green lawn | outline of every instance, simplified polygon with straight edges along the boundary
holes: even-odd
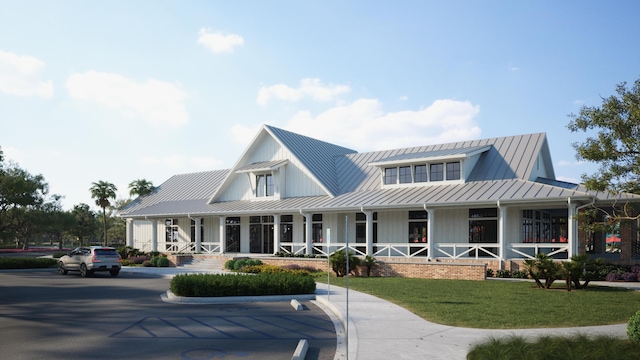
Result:
[[[349,277],[349,288],[385,299],[405,308],[425,319],[436,323],[463,327],[505,329],[516,328],[565,327],[600,325],[626,323],[633,314],[640,309],[640,292],[620,288],[591,286],[585,290],[575,290],[568,292],[562,287],[565,283],[558,283],[556,288],[546,290],[536,288],[534,283],[522,281],[509,281],[489,280],[485,281],[437,280],[402,278],[369,278]],[[346,279],[331,277],[331,285],[344,286]],[[318,276],[316,282],[326,282],[326,277]]]

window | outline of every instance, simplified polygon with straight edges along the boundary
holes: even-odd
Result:
[[[196,225],[195,220],[191,219],[191,242],[195,242],[196,240]],[[204,219],[200,217],[200,241],[204,240]]]
[[[274,195],[274,187],[273,176],[269,174],[265,175],[257,175],[256,186],[256,197],[268,197]]]
[[[273,176],[269,174],[265,175],[256,175],[256,197],[265,197],[274,196],[274,188],[275,188],[273,180]]]
[[[427,216],[428,218],[427,211],[421,210],[419,211],[409,211],[408,215],[409,221],[409,237],[408,242],[413,243],[427,243]]]
[[[385,168],[384,173],[384,184],[396,184],[397,182],[397,168]]]
[[[240,252],[240,231],[241,217],[228,217],[225,219],[226,225],[226,252],[232,253],[236,252]]]
[[[275,188],[274,184],[273,177],[272,175],[266,175],[266,196],[274,196],[274,190]]]
[[[410,247],[409,250],[413,256],[427,256],[427,250],[423,247],[427,245],[428,241],[427,229],[428,223],[427,224],[428,213],[423,210],[417,211],[409,211],[408,216],[408,235],[409,233],[408,242],[421,245],[421,247]]]
[[[411,183],[412,181],[411,171],[411,167],[409,166],[399,167],[399,182],[402,183]]]
[[[497,214],[497,208],[483,208],[479,209],[469,209],[469,243],[498,243],[498,237]],[[482,250],[478,250],[478,256],[492,256],[497,254],[497,248],[484,248],[488,251]],[[472,251],[468,254],[471,256],[476,256],[476,251]]]
[[[166,235],[165,241],[168,242],[177,242],[178,240],[179,228],[178,223],[178,219],[166,219],[165,222],[165,233],[166,231],[165,237]]]
[[[548,211],[527,210],[522,211],[522,242],[527,243],[541,243],[556,242],[556,238],[552,238],[552,226],[551,215]]]
[[[419,182],[427,182],[427,176],[426,165],[416,165],[414,168],[414,182],[418,183]]]
[[[430,164],[430,181],[444,181],[443,163],[437,163],[435,164]]]
[[[446,179],[449,180],[459,180],[460,178],[460,162],[452,162],[446,164],[446,169],[447,173],[446,174]]]
[[[312,217],[312,234],[311,238],[312,242],[318,242],[322,243],[323,242],[322,235],[322,221],[323,217],[322,214],[313,214]],[[305,225],[304,232],[304,237],[306,240],[306,227]],[[304,217],[304,223],[306,223],[306,217]]]
[[[280,218],[280,242],[293,242],[293,215],[282,215]]]
[[[356,230],[356,243],[366,243],[366,214],[362,213],[356,213],[356,224],[355,222]],[[377,212],[373,212],[372,216],[373,226],[372,243],[377,243]],[[358,247],[357,249],[362,252],[366,252],[366,247]],[[378,249],[374,247],[374,254]]]

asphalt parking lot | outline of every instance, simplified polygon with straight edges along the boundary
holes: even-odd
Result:
[[[333,359],[336,351],[336,335],[333,323],[326,313],[310,302],[303,301],[304,311],[295,311],[288,302],[262,302],[221,305],[207,304],[172,304],[163,302],[159,296],[169,288],[170,279],[124,272],[113,278],[107,273],[97,273],[94,277],[82,278],[76,272],[62,277],[53,269],[27,271],[0,270],[0,359],[169,359],[199,360],[220,358],[231,359],[290,359],[300,339],[308,339],[309,346],[306,359]]]

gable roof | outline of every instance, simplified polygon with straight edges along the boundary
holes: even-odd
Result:
[[[264,171],[285,165],[286,159],[248,164],[244,163],[255,144],[250,145],[232,169],[180,175],[174,176],[158,187],[155,192],[133,202],[120,214],[125,217],[164,216],[183,214],[246,214],[272,212],[325,211],[355,211],[364,207],[375,208],[406,208],[448,206],[485,206],[490,204],[515,202],[566,203],[568,198],[587,203],[595,199],[606,201],[618,199],[640,200],[639,195],[623,194],[615,197],[610,194],[588,192],[584,186],[555,180],[546,134],[540,133],[360,153],[353,150],[269,126],[265,125],[254,139],[254,143],[262,136],[271,136],[304,166],[308,172],[326,191],[327,195],[286,198],[270,201],[254,201],[246,200],[219,202],[211,201],[236,172]],[[382,188],[379,165],[386,163],[471,155],[478,155],[476,164],[465,183],[441,184]],[[537,161],[542,161],[547,177],[536,177]]]
[[[259,169],[263,170],[267,167],[280,165],[281,161],[271,161],[246,164],[247,160],[258,145],[259,141],[265,136],[270,136],[299,161],[306,170],[311,178],[330,196],[337,196],[338,188],[336,174],[334,166],[334,157],[357,152],[350,149],[267,125],[263,125],[257,134],[218,188],[210,197],[209,203],[214,203],[224,190],[234,180],[236,172],[247,172],[247,169]]]

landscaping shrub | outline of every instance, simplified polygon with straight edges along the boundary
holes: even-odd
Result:
[[[467,356],[468,360],[498,360],[517,359],[540,360],[556,359],[609,360],[628,360],[640,358],[640,345],[607,335],[589,336],[582,334],[569,336],[544,336],[528,340],[521,336],[514,336],[496,339],[492,338],[482,343],[474,345]]]
[[[234,259],[230,259],[226,261],[224,265],[224,268],[229,270],[233,270],[234,265],[235,261]]]
[[[528,259],[524,261],[526,270],[529,276],[534,279],[538,288],[550,288],[554,281],[561,277],[561,271],[563,266],[559,263],[554,262],[552,258],[543,253],[538,253],[534,259]],[[544,285],[541,281],[544,280]]]
[[[622,274],[622,280],[630,282],[634,282],[638,281],[637,274],[633,272],[626,272]]]
[[[156,257],[156,265],[154,266],[161,267],[168,267],[170,266],[170,262],[168,258],[165,256],[160,256]]]
[[[261,273],[254,275],[212,274],[183,274],[174,276],[171,281],[170,285],[170,289],[176,296],[197,297],[243,296],[284,295],[309,294],[314,294],[316,287],[315,281],[312,277],[286,273]]]
[[[512,278],[526,279],[528,278],[528,274],[527,271],[521,270],[513,270],[511,273]]]
[[[55,259],[58,259],[68,254],[68,252],[60,251],[56,251],[58,252],[53,252],[55,253],[51,256]]]
[[[360,258],[356,257],[353,253],[349,252],[349,268],[347,272],[347,256],[345,250],[341,250],[333,253],[330,257],[330,261],[332,269],[335,273],[337,277],[342,277],[349,273],[353,273],[357,268],[361,261]]]
[[[629,340],[637,344],[640,344],[640,311],[638,311],[629,318],[627,326],[627,333]]]
[[[496,277],[501,278],[511,278],[511,271],[507,270],[497,270],[496,275]]]
[[[8,258],[0,258],[0,269],[19,269],[42,268],[47,268],[55,266],[57,263],[57,259],[47,258],[42,258],[20,257],[12,257]]]
[[[609,282],[615,282],[621,280],[620,275],[617,275],[619,274],[615,272],[611,272],[606,276],[605,280]]]
[[[304,275],[309,275],[309,271],[303,269],[296,265],[294,268],[288,268],[275,265],[263,264],[261,265],[250,265],[242,267],[242,272],[255,274],[260,273],[286,273]]]
[[[486,271],[486,277],[493,277],[494,275],[494,270],[490,268],[487,268]]]

